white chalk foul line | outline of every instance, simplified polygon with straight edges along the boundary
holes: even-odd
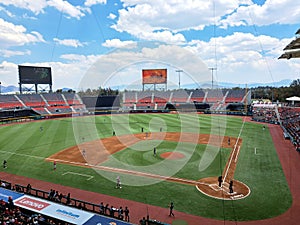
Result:
[[[239,133],[238,137],[234,146],[234,148],[232,152],[232,154],[229,161],[228,165],[225,172],[223,182],[221,183],[224,183],[226,178],[228,174],[229,169],[231,165],[235,151],[236,151],[238,142],[239,140],[244,127],[245,121],[245,120],[244,118],[242,126]]]
[[[75,162],[64,160],[51,158],[47,158],[47,159],[52,161],[56,160],[57,162],[66,163],[74,165],[87,167],[96,168],[102,170],[114,172],[120,172],[133,175],[140,176],[148,177],[157,179],[162,180],[185,183],[192,185],[196,185],[200,184],[204,185],[208,185],[207,183],[191,180],[180,178],[166,176],[148,173],[123,169],[102,166],[89,164],[85,163]],[[30,155],[18,153],[9,152],[0,150],[0,152],[7,153],[7,154],[16,155],[34,158],[39,159],[44,159],[46,158],[42,157]],[[72,172],[67,172],[61,175],[66,175],[66,173],[74,173]],[[90,176],[90,175],[82,174],[80,175],[85,176]],[[91,176],[92,178],[89,179],[93,179],[93,176]]]
[[[234,162],[236,163],[238,159],[238,157],[240,150],[240,146],[238,146],[238,153],[237,151],[236,156]]]
[[[63,172],[62,176],[70,174],[75,175],[87,177],[89,178],[86,180],[91,180],[94,176],[89,175],[85,174],[78,173],[69,171],[64,173]]]
[[[0,150],[1,154],[2,153],[13,155],[22,156],[33,158],[40,159],[46,159],[43,157],[37,156],[25,154],[12,152],[4,151]]]
[[[72,164],[82,166],[89,167],[106,171],[112,172],[116,172],[120,173],[133,175],[136,176],[147,177],[156,179],[169,181],[174,182],[184,183],[192,185],[196,185],[200,184],[204,185],[208,185],[207,183],[191,180],[180,178],[173,177],[155,174],[137,171],[124,169],[111,167],[96,165],[84,163],[74,162],[65,160],[57,159],[56,161],[58,162]]]

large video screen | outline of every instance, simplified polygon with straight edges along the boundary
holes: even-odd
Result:
[[[142,73],[143,84],[163,84],[167,83],[167,69],[144,69],[143,68]]]
[[[18,66],[19,72],[19,80],[21,84],[52,84],[52,80],[51,69],[50,67],[44,67],[28,66],[24,66],[20,65]]]

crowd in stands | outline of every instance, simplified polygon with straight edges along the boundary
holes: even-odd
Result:
[[[283,131],[284,137],[290,139],[295,146],[296,150],[300,152],[300,108],[298,107],[293,107],[285,106],[277,107],[276,105],[272,104],[257,104],[253,106],[253,110],[252,111],[253,115],[252,119],[256,121],[269,123],[276,124],[281,124]],[[278,109],[277,113],[276,109]]]
[[[10,196],[7,201],[2,200],[4,199],[0,199],[0,224],[3,225],[7,225],[11,224],[16,225],[53,225],[57,224],[64,225],[68,225],[68,223],[45,216],[38,214],[35,213],[25,209],[21,209],[20,207],[14,205],[13,199]],[[5,188],[10,189],[11,185],[12,184],[8,185],[4,185],[6,186],[1,185],[1,187]],[[1,180],[1,184],[8,184],[8,182],[2,181]]]
[[[29,184],[26,186],[18,185],[12,186],[11,183],[5,181],[1,181],[1,187],[29,195],[32,195],[36,197],[40,197],[53,202],[61,204],[64,204],[68,206],[75,207],[79,209],[87,211],[91,211],[98,214],[110,217],[128,222],[130,222],[129,208],[125,205],[124,209],[121,205],[118,209],[109,203],[105,204],[102,202],[98,205],[80,200],[72,198],[70,193],[66,194],[61,193],[57,190],[51,189],[47,192],[42,190],[35,189]],[[40,222],[33,223],[32,220],[38,221],[40,219],[31,215],[26,217],[26,223],[24,221],[22,218],[22,223],[14,223],[16,224],[41,224]],[[16,222],[16,216],[8,217],[3,214],[2,207],[1,211],[2,219],[4,216],[7,221],[13,218]],[[44,224],[52,224],[47,217],[47,222],[43,216],[45,223]],[[0,223],[0,225],[7,224],[9,223]],[[2,204],[6,205],[9,203],[4,203]],[[11,210],[14,211],[15,207]],[[8,207],[4,207],[4,210]],[[1,204],[3,201],[1,199]],[[20,210],[17,206],[16,208]],[[9,224],[14,224],[13,222]],[[20,219],[17,220],[20,221]]]
[[[279,123],[279,119],[276,112],[276,105],[272,104],[254,104],[252,110],[252,118],[254,121],[270,123],[274,124],[278,124]]]
[[[16,225],[54,225],[56,224],[67,225],[67,223],[53,219],[47,217],[40,214],[33,213],[28,211],[29,210],[20,209],[19,207],[15,206],[12,200],[10,200],[7,202],[3,201],[5,200],[0,200],[0,224],[3,225],[7,225],[11,224]]]
[[[47,199],[58,203],[63,203],[69,206],[73,206],[79,209],[88,211],[89,210],[86,204],[86,202],[79,201],[71,198],[69,193],[65,195],[56,190],[52,189],[51,189],[48,194],[48,195]],[[107,216],[115,218],[120,220],[124,220],[128,222],[129,222],[129,210],[127,206],[123,209],[122,205],[118,208],[114,207],[113,205],[105,204],[101,202],[98,207],[99,209],[96,213]]]
[[[100,204],[100,214],[112,217],[117,218],[120,220],[124,220],[128,222],[129,222],[129,210],[127,206],[123,209],[123,208],[121,205],[120,208],[116,208],[112,205],[106,204],[104,205],[102,201]]]
[[[283,128],[288,132],[290,136],[292,141],[296,148],[296,150],[300,152],[300,108],[292,107],[283,107],[279,109],[280,116]]]

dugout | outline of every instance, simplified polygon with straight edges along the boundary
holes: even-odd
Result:
[[[166,110],[173,111],[184,111],[188,112],[188,111],[207,112],[205,111],[209,110],[210,106],[208,103],[199,103],[196,102],[192,103],[167,103],[165,107]]]
[[[228,115],[244,115],[248,114],[248,113],[250,109],[250,108],[243,103],[229,103],[226,107],[226,111]]]
[[[94,112],[96,114],[110,113],[110,112],[119,110],[121,106],[120,103],[120,96],[115,95],[113,96],[82,96],[81,98],[86,107],[90,112]]]
[[[0,122],[3,124],[7,123],[20,122],[29,121],[34,119],[39,116],[34,110],[30,109],[21,109],[15,108],[17,109],[4,110],[0,110]]]

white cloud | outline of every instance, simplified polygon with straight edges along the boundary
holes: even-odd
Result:
[[[21,25],[16,25],[12,23],[6,21],[1,18],[0,19],[0,31],[1,29],[0,36],[0,47],[4,49],[6,49],[13,46],[22,46],[31,43],[41,42],[45,42],[41,34],[35,31],[33,31],[30,33],[28,33],[25,27]]]
[[[225,28],[231,26],[251,25],[255,24],[260,26],[274,24],[298,24],[300,19],[300,2],[292,0],[280,0],[282,1],[274,0],[266,0],[266,2],[262,5],[251,4],[246,6],[241,6],[233,13],[226,18],[220,21],[220,24]]]
[[[88,69],[93,61],[92,57],[83,57],[79,64],[78,61],[71,61],[67,63],[57,62],[49,62],[33,63],[23,62],[22,65],[40,66],[44,66],[51,67],[52,72],[53,86],[53,90],[60,89],[58,88],[68,87],[76,90],[82,77]],[[0,71],[0,80],[2,85],[6,86],[11,85],[18,86],[18,64],[11,62],[3,61],[0,66],[3,67]]]
[[[241,2],[236,0],[234,1],[224,1],[220,0],[214,1],[215,5],[214,6],[212,1],[200,0],[172,0],[168,1],[154,0],[122,0],[124,8],[119,10],[119,17],[117,23],[111,27],[121,32],[125,31],[134,36],[146,40],[158,40],[170,43],[182,42],[186,39],[178,32],[186,30],[202,30],[205,26],[214,25],[214,14],[217,19],[222,17],[224,14],[231,13],[236,9]]]
[[[186,38],[178,32],[192,30],[202,30],[207,26],[211,26],[215,24],[223,28],[230,26],[266,25],[275,24],[298,24],[300,19],[300,1],[286,0],[281,1],[275,0],[268,0],[262,5],[253,4],[251,0],[242,0],[226,1],[218,0],[214,1],[198,0],[171,0],[167,1],[155,0],[123,0],[123,8],[118,11],[119,15],[116,23],[111,27],[120,32],[126,32],[138,38],[145,40],[158,40],[170,43],[184,42]]]
[[[233,34],[225,37],[217,37],[216,39],[212,38],[209,42],[194,40],[190,42],[188,48],[204,60],[209,67],[217,66],[216,79],[220,81],[224,81],[244,84],[254,82],[269,82],[281,80],[283,73],[287,74],[291,72],[292,67],[289,67],[286,62],[277,59],[280,55],[284,46],[291,40],[283,39],[283,40],[265,35],[255,36],[253,34],[237,32]]]
[[[128,87],[132,85],[141,86],[141,69],[150,68],[168,68],[168,82],[176,85],[178,82],[178,76],[175,69],[181,69],[185,71],[181,75],[181,83],[210,81],[211,76],[207,68],[215,65],[214,50],[214,40],[212,39],[208,42],[196,40],[189,43],[190,45],[185,49],[179,46],[165,45],[161,45],[154,47],[149,47],[147,43],[143,44],[139,43],[137,48],[128,50],[126,49],[117,49],[104,55],[92,55],[66,54],[59,57],[67,62],[49,62],[29,64],[39,66],[49,66],[52,68],[53,82],[53,89],[69,87],[75,90],[79,90],[87,88],[96,88],[105,84],[109,86],[127,85]],[[283,76],[286,78],[295,79],[298,77],[299,63],[293,60],[278,60],[274,55],[262,56],[259,46],[259,40],[264,47],[264,51],[272,53],[280,50],[284,47],[281,42],[287,42],[287,40],[279,40],[275,38],[262,36],[256,37],[251,34],[236,33],[227,37],[218,37],[216,41],[217,45],[217,70],[214,75],[216,82],[221,81],[232,82],[243,86],[247,83],[260,82],[269,82],[281,80]],[[17,65],[12,63],[3,62],[4,69],[0,70],[0,79],[3,84],[12,84],[17,85]],[[236,46],[238,42],[242,43],[241,47]],[[193,81],[187,79],[187,77],[191,77]],[[271,74],[267,71],[269,66]]]
[[[4,50],[0,50],[0,53],[3,57],[8,58],[13,56],[17,56],[30,55],[31,53],[32,52],[28,50],[24,51],[20,51]]]
[[[300,3],[289,0],[266,0],[262,6],[253,4],[251,0],[234,0],[230,1],[218,0],[211,1],[195,0],[121,0],[120,4],[114,3],[116,9],[121,7],[117,14],[109,8],[103,10],[107,18],[102,23],[107,39],[102,45],[106,47],[115,49],[104,55],[84,55],[84,48],[87,44],[79,41],[79,36],[71,36],[67,39],[52,39],[57,43],[56,47],[67,46],[79,48],[82,55],[76,54],[65,54],[50,62],[36,63],[35,65],[50,65],[53,69],[54,88],[69,87],[76,89],[78,83],[88,71],[94,71],[96,76],[86,82],[86,87],[99,87],[104,76],[117,73],[122,79],[115,81],[132,82],[127,77],[138,75],[139,80],[140,69],[145,65],[151,67],[169,65],[173,68],[180,68],[196,77],[199,71],[198,60],[202,58],[208,67],[218,66],[214,77],[219,81],[226,81],[242,84],[261,81],[268,82],[285,78],[299,78],[299,62],[295,60],[280,60],[276,59],[283,53],[283,49],[292,39],[280,39],[268,36],[237,32],[228,36],[227,30],[222,30],[222,36],[213,38],[208,41],[199,40],[187,41],[193,38],[201,39],[201,34],[209,35],[215,22],[218,26],[227,27],[232,26],[280,24],[298,24]],[[91,6],[98,4],[107,4],[108,0],[90,0],[80,1],[81,5],[76,1],[58,0],[2,0],[0,10],[4,16],[14,17],[13,13],[20,12],[19,17],[25,18],[20,25],[11,23],[0,18],[0,54],[4,57],[20,56],[25,55],[24,60],[31,54],[33,60],[37,59],[40,53],[47,54],[50,45],[43,45],[27,50],[17,47],[43,42],[44,29],[32,31],[26,22],[37,22],[27,20],[38,18],[40,23],[53,12],[52,7],[60,11],[66,16],[73,19],[66,24],[74,23],[78,26],[86,26],[86,20],[76,21],[84,17],[87,12],[91,13]],[[11,62],[2,61],[6,69],[0,69],[0,80],[4,83],[17,84],[17,65]],[[139,47],[143,40],[147,40],[153,43],[157,41],[174,44],[182,44],[184,51],[178,46],[158,45],[152,48],[147,45]],[[176,72],[170,70],[170,82],[177,83]],[[105,30],[111,22],[115,23],[112,27],[121,33],[116,36],[116,31]],[[28,10],[6,11],[15,7],[4,8],[9,5]],[[139,62],[150,59],[154,61],[145,64]],[[127,41],[130,34],[136,41]],[[60,30],[74,27],[65,27],[63,22]],[[72,30],[68,35],[78,35]],[[104,48],[94,50],[99,54]],[[95,29],[91,21],[91,25],[88,29]],[[207,26],[211,27],[201,32]],[[42,24],[45,29],[49,26]],[[37,17],[43,13],[42,18]],[[99,63],[93,64],[98,59]],[[192,55],[186,53],[192,51]],[[231,28],[228,32],[232,32]]]
[[[84,4],[85,6],[89,7],[93,5],[100,4],[105,4],[108,2],[105,0],[86,0]]]
[[[1,0],[1,4],[6,5],[12,5],[16,7],[25,9],[30,11],[37,15],[37,14],[42,13],[44,13],[44,8],[47,7],[47,1],[45,0],[9,0]]]
[[[4,61],[0,64],[1,69],[0,70],[0,77],[1,85],[6,86],[10,85],[14,85],[17,86],[17,80],[18,68],[16,64],[10,62]]]
[[[65,55],[61,55],[60,58],[63,59],[67,60],[68,61],[78,61],[76,62],[82,61],[86,61],[87,57],[83,55],[73,54],[63,54]]]
[[[37,17],[29,16],[26,12],[25,15],[24,13],[22,17],[27,20],[28,19],[34,20],[38,20],[38,18]]]
[[[80,40],[72,39],[63,39],[63,40],[56,38],[52,39],[57,43],[61,45],[73,47],[77,48],[78,47],[82,47],[85,45],[79,41]]]
[[[82,66],[83,65],[85,66],[83,67],[88,67],[101,57],[101,55],[87,55],[71,54],[64,54],[63,56],[62,54],[60,58],[64,59],[70,62],[80,62]]]
[[[136,42],[132,41],[122,41],[119,39],[113,39],[109,40],[106,40],[105,43],[102,44],[102,46],[112,48],[135,48],[136,46]]]
[[[114,20],[117,16],[114,14],[112,13],[111,12],[107,18]]]
[[[47,3],[48,5],[53,7],[57,9],[59,11],[65,13],[69,16],[73,18],[79,19],[84,16],[86,15],[83,12],[83,11],[87,10],[79,6],[75,6],[71,4],[67,1],[61,0],[49,0]]]
[[[168,81],[170,85],[178,84],[176,69],[180,68],[180,69],[184,70],[181,81],[183,85],[188,80],[191,82],[197,82],[205,80],[209,77],[209,72],[205,64],[201,60],[201,59],[194,54],[176,45],[158,45],[150,46],[149,42],[143,43],[139,42],[137,48],[128,50],[126,49],[118,49],[100,57],[98,61],[94,63],[84,75],[80,83],[80,88],[87,87],[95,88],[100,84],[107,87],[118,86],[140,86],[141,89],[141,70],[147,68],[168,68]]]

